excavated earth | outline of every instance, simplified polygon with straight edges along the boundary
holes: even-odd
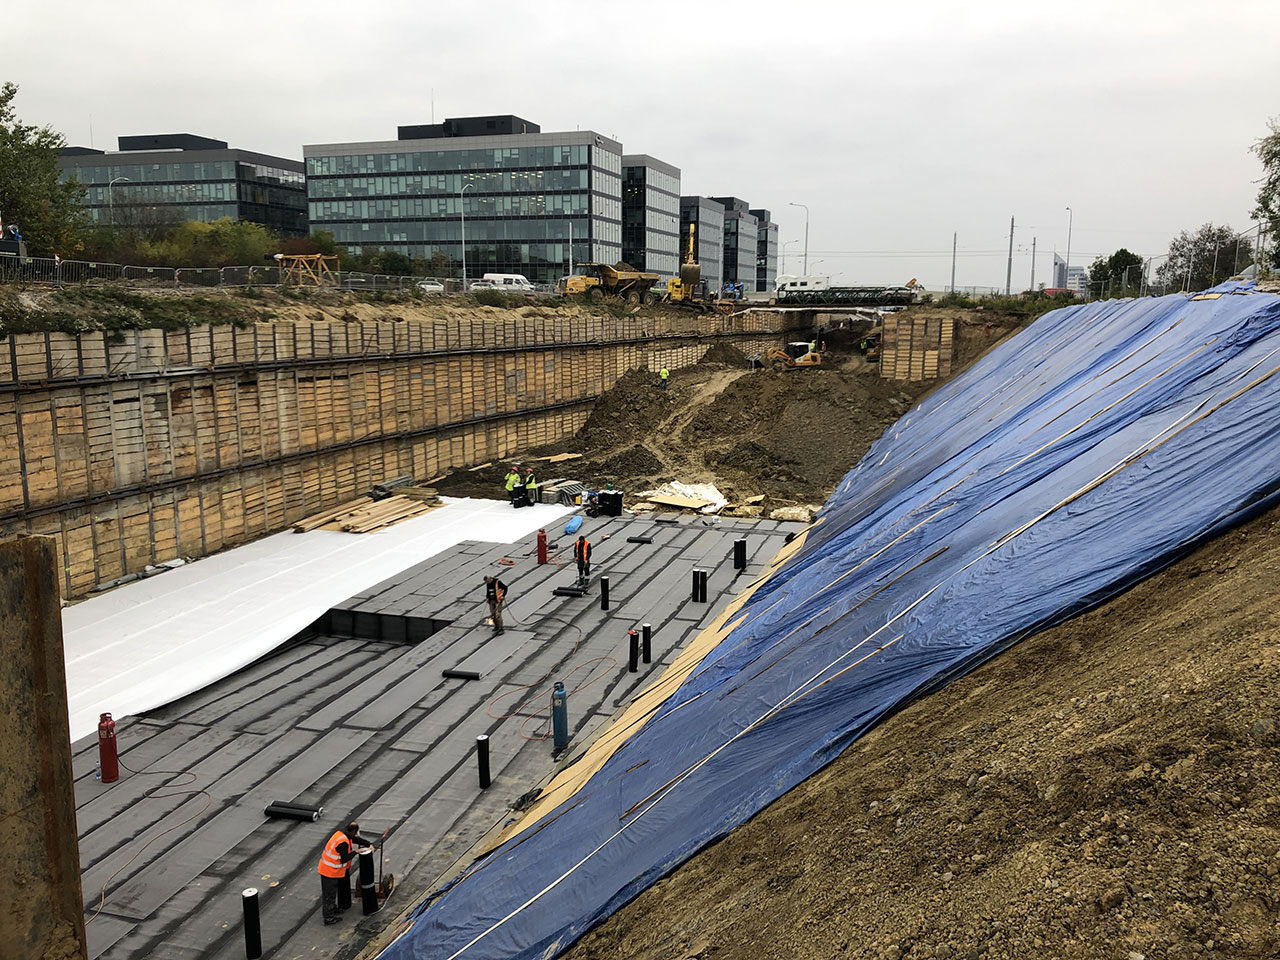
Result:
[[[822,368],[749,371],[746,357],[734,347],[718,343],[694,366],[672,372],[669,389],[662,390],[656,373],[638,369],[625,374],[598,402],[580,432],[565,443],[516,455],[517,464],[564,452],[581,453],[583,458],[555,465],[534,463],[540,479],[567,475],[596,487],[610,482],[628,493],[628,505],[639,499],[632,496],[668,481],[715,484],[732,504],[730,512],[767,513],[774,508],[800,505],[819,506],[880,434],[941,381],[898,382],[881,379],[876,363],[869,363],[854,350],[856,337],[831,335]],[[956,318],[956,373],[1017,327],[1003,318],[989,319],[980,312],[922,307],[912,309],[918,316],[934,312]],[[443,494],[457,496],[495,496],[508,467],[504,461],[478,471],[458,471],[436,485]]]
[[[1280,615],[1275,599],[1280,561],[1280,510],[1227,534],[1111,602],[1028,640],[969,676],[897,713],[819,773],[621,910],[565,954],[571,960],[620,956],[640,960],[765,960],[947,958],[958,960],[1263,958],[1280,956],[1280,768],[1277,751]]]

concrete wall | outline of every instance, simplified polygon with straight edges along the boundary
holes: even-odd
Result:
[[[691,316],[654,320],[596,317],[416,321],[263,323],[248,328],[219,327],[84,334],[21,334],[0,343],[0,536],[37,532],[54,537],[63,592],[67,597],[175,557],[198,557],[282,528],[311,513],[361,495],[379,480],[409,473],[425,481],[450,468],[504,457],[513,452],[564,439],[580,428],[596,398],[630,368],[687,367],[715,342],[727,341],[752,354],[777,342],[781,319],[767,316]]]
[[[7,882],[0,884],[0,914],[3,918],[0,956],[17,960],[70,960],[87,956],[79,867],[55,543],[43,537],[0,543],[0,844],[9,866]]]

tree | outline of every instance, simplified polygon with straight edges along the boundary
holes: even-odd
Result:
[[[1272,239],[1271,258],[1273,265],[1280,268],[1280,243],[1276,242],[1280,225],[1280,120],[1273,119],[1268,122],[1270,134],[1260,139],[1252,149],[1262,162],[1263,173],[1257,198],[1257,205],[1250,215],[1256,219],[1263,220]]]
[[[1109,257],[1097,257],[1089,269],[1088,289],[1090,296],[1099,298],[1108,297],[1124,297],[1134,295],[1140,292],[1144,262],[1142,257],[1124,248],[1120,248]]]
[[[18,90],[15,84],[6,81],[0,88],[0,213],[5,223],[18,225],[32,255],[49,257],[56,253],[68,256],[75,250],[89,219],[81,204],[85,189],[74,179],[60,180],[57,160],[66,143],[63,137],[48,127],[39,128],[19,122],[13,106]]]
[[[1183,231],[1171,241],[1167,258],[1156,271],[1156,281],[1166,290],[1200,290],[1213,286],[1234,275],[1252,262],[1253,248],[1251,241],[1228,225],[1215,226],[1211,223],[1205,223],[1193,234]]]
[[[458,273],[457,265],[442,251],[437,248],[426,263],[425,268],[426,275],[437,278],[449,278],[456,277]]]
[[[396,276],[408,276],[414,273],[413,261],[406,255],[395,251],[383,250],[372,256],[369,265],[371,272]]]

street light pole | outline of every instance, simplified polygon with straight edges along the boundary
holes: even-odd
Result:
[[[466,261],[465,248],[465,190],[473,187],[473,183],[467,183],[460,188],[461,244],[461,257],[462,289],[465,293],[467,287]]]
[[[799,242],[798,238],[787,241],[785,241],[782,246],[782,274],[786,275],[786,248],[788,244]]]
[[[117,177],[111,179],[108,184],[109,217],[111,226],[114,226],[113,190],[114,183],[119,182],[132,182],[128,177]]]
[[[1071,207],[1067,205],[1066,209],[1069,214],[1069,222],[1068,241],[1066,254],[1064,283],[1070,290],[1070,260],[1073,222],[1073,212]]]
[[[803,269],[806,276],[808,275],[808,246],[809,224],[810,213],[808,206],[802,203],[789,202],[789,205],[801,207],[805,210],[806,217],[805,224]]]

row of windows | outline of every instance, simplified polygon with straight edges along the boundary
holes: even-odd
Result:
[[[191,203],[233,201],[237,199],[236,183],[231,182],[205,182],[180,184],[117,183],[109,189],[106,185],[87,188],[84,203],[91,205],[179,203]]]
[[[661,191],[669,195],[674,195],[678,201],[680,193],[680,179],[653,168],[639,167],[629,167],[627,171],[631,180],[640,183],[644,183],[649,189]]]
[[[114,179],[123,177],[135,182],[152,182],[234,180],[236,175],[236,163],[230,160],[220,161],[140,164],[126,163],[72,165],[63,169],[64,178],[73,175],[83,184],[107,183]]]
[[[321,178],[308,180],[308,194],[312,199],[372,196],[391,196],[445,194],[456,194],[469,185],[473,194],[524,192],[549,192],[587,189],[588,171],[583,168],[516,171],[496,171],[488,173],[419,174],[398,176]]]
[[[241,181],[237,186],[239,199],[242,203],[251,203],[284,208],[297,211],[305,216],[307,204],[305,195],[298,191],[265,183],[250,183]]]
[[[472,242],[529,241],[568,241],[571,231],[575,242],[586,239],[590,233],[597,239],[620,243],[619,225],[579,218],[572,220],[467,220],[465,230],[468,247]],[[347,245],[365,245],[404,242],[461,242],[462,225],[458,220],[422,221],[335,223],[327,227],[338,242]]]
[[[365,200],[315,201],[310,202],[310,216],[313,221],[413,218],[459,217],[459,198],[455,196],[445,197]],[[588,194],[583,193],[526,196],[466,197],[464,211],[467,217],[515,217],[588,215],[590,211]]]
[[[181,204],[150,206],[140,204],[93,207],[87,211],[95,222],[105,224],[119,224],[134,223],[140,220],[149,223],[179,223],[190,220],[209,222],[224,218],[237,219],[240,213],[236,203],[225,204],[212,203],[191,205]]]
[[[490,245],[473,245],[469,239],[467,245],[467,272],[469,277],[477,277],[487,272],[522,274],[535,283],[553,283],[568,273],[569,259],[568,244],[546,244],[538,243]],[[439,247],[432,244],[394,243],[376,246],[377,249],[397,252],[416,259],[430,260],[437,251],[447,258],[456,271],[459,264],[459,249],[455,247]],[[594,259],[614,263],[620,256],[609,247],[598,246],[593,250],[589,243],[573,243],[573,263]],[[359,254],[365,249],[359,245],[349,246],[352,253]]]
[[[302,187],[305,182],[305,172],[287,169],[258,163],[239,161],[236,165],[236,175],[239,180],[296,187]]]
[[[622,154],[614,153],[601,147],[596,147],[593,152],[593,163],[596,167],[616,175],[620,182],[622,171]]]
[[[461,149],[327,157],[307,157],[307,175],[362,174],[473,169],[487,169],[506,167],[542,167],[584,165],[588,163],[588,145],[568,145],[564,146],[528,146],[482,149]]]
[[[614,176],[595,168],[592,172],[592,187],[593,191],[607,196],[617,198],[620,202],[622,194],[621,181],[620,177]]]

